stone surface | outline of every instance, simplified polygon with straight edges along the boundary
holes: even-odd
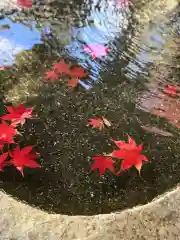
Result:
[[[13,8],[17,7],[16,0],[1,0],[0,3],[0,11],[2,9],[7,10],[5,9],[9,10],[9,8]]]
[[[168,240],[179,239],[180,229],[180,187],[177,187],[176,189],[166,194],[146,205],[126,210],[122,212],[102,215],[90,216],[68,216],[64,215],[48,214],[40,210],[28,206],[13,199],[2,192],[0,194],[0,238],[2,240],[46,240],[44,239],[53,240],[102,240],[118,240],[120,239],[131,240],[135,239],[140,240],[146,240],[157,239]]]

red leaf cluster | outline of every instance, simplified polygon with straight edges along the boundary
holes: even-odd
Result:
[[[53,70],[51,71],[46,72],[45,77],[46,80],[51,80],[51,81],[59,79],[61,75],[68,76],[68,80],[67,85],[68,87],[72,88],[76,87],[78,83],[80,78],[84,78],[88,76],[84,69],[80,66],[72,66],[68,64],[67,64],[63,59],[58,62],[52,65]]]
[[[91,166],[91,171],[94,171],[95,169],[99,169],[100,176],[104,173],[106,169],[109,169],[112,173],[117,174],[123,170],[127,170],[133,166],[135,166],[138,171],[140,172],[142,165],[143,161],[148,161],[147,157],[141,153],[143,149],[142,144],[141,144],[137,146],[135,142],[132,138],[128,136],[128,143],[125,142],[120,140],[121,141],[112,140],[116,145],[119,149],[115,150],[111,153],[106,155],[102,155],[93,157],[91,158],[96,162]],[[114,158],[118,160],[121,160],[121,166],[120,171],[116,173],[115,169],[115,161],[113,161],[113,157]]]
[[[2,121],[0,124],[0,149],[2,153],[0,156],[0,171],[4,171],[3,170],[5,166],[14,165],[21,173],[24,177],[23,169],[25,168],[23,167],[36,168],[41,166],[34,160],[40,155],[31,153],[32,149],[32,146],[25,147],[21,149],[18,145],[12,150],[10,150],[14,147],[10,144],[15,144],[14,137],[18,134],[19,134],[18,130],[16,129],[19,124],[22,125],[24,124],[26,119],[34,117],[32,115],[32,108],[25,108],[23,104],[19,104],[16,108],[12,106],[6,106],[8,113],[0,117]],[[3,152],[3,149],[6,149],[6,152]]]

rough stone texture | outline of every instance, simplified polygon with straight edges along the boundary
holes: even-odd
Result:
[[[167,193],[163,196],[144,206],[141,206],[121,212],[104,215],[99,215],[90,217],[82,216],[69,216],[53,214],[48,214],[40,210],[31,207],[15,200],[4,193],[0,191],[0,240],[47,240],[110,240],[129,240],[133,239],[142,240],[152,240],[150,239],[159,240],[176,240],[180,239],[180,187],[178,187],[169,193]],[[8,3],[14,0],[0,0],[0,9],[2,8],[9,7]]]
[[[7,9],[12,8],[18,7],[17,6],[16,0],[1,0],[0,3],[0,11],[2,9],[7,10],[5,9],[9,10]]]
[[[71,216],[52,214],[48,214],[40,210],[31,207],[23,203],[17,201],[8,196],[4,193],[0,191],[0,240],[39,240],[43,239],[54,240],[109,240],[129,240],[133,239],[142,240],[146,239],[148,240],[155,239],[169,240],[180,239],[180,187],[176,187],[178,188],[166,194],[165,195],[144,206],[140,206],[132,209],[121,212],[104,215],[88,216]]]

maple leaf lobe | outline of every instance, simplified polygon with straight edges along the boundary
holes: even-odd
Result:
[[[91,158],[95,161],[91,167],[91,171],[94,171],[95,169],[99,169],[100,176],[103,175],[106,170],[107,169],[108,169],[112,172],[114,173],[114,162],[111,158],[101,155],[99,156],[95,156]]]
[[[24,148],[20,149],[20,148],[18,145],[11,153],[10,151],[10,156],[13,158],[10,161],[21,173],[24,177],[24,175],[23,171],[24,167],[35,168],[39,168],[40,166],[35,160],[38,156],[39,158],[39,154],[35,154],[31,153],[32,149],[32,146],[28,146]]]
[[[8,154],[9,153],[4,153],[0,155],[0,171],[3,171],[3,169],[6,164],[5,163],[6,158],[7,160]]]
[[[4,115],[1,117],[3,120],[7,120],[12,121],[11,124],[11,126],[15,127],[19,124],[23,125],[25,123],[25,119],[34,117],[32,115],[33,108],[26,108],[25,109],[24,104],[19,104],[16,108],[9,106],[6,107],[9,113]]]
[[[45,78],[47,80],[55,80],[59,79],[59,76],[57,72],[53,71],[48,71],[47,73],[46,71]]]
[[[3,121],[0,125],[0,143],[1,145],[6,143],[11,144],[9,143],[14,143],[14,141],[13,137],[17,134],[18,134],[18,131],[11,126],[7,124],[7,123]]]

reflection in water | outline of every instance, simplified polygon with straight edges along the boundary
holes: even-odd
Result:
[[[6,24],[9,26],[9,30],[5,29],[0,31],[0,66],[8,66],[13,64],[14,63],[15,55],[21,52],[21,51],[30,49],[36,44],[42,43],[41,42],[41,33],[35,28],[35,24],[31,23],[31,29],[30,29],[24,25],[19,23],[14,23],[8,19],[2,19],[4,20],[0,20],[0,26],[2,26]]]
[[[80,83],[88,90],[92,85],[94,81],[100,80],[100,72],[106,69],[107,64],[113,61],[117,54],[121,56],[124,46],[124,44],[120,46],[116,46],[119,39],[123,37],[129,25],[129,21],[131,13],[129,9],[129,2],[125,1],[119,2],[117,5],[115,0],[109,1],[103,0],[101,1],[93,0],[90,5],[87,5],[90,9],[89,13],[86,18],[82,27],[78,27],[71,25],[65,34],[69,36],[69,42],[71,43],[65,45],[64,49],[61,49],[62,52],[56,54],[62,54],[71,59],[76,60],[79,64],[90,71],[89,80],[86,84],[80,80]],[[1,33],[2,37],[5,38],[5,44],[9,46],[6,52],[6,56],[1,61],[1,65],[9,65],[13,63],[14,58],[13,56],[23,50],[31,49],[34,44],[42,43],[42,40],[47,41],[53,41],[53,36],[50,31],[51,26],[43,26],[43,31],[40,31],[35,28],[35,22],[30,25],[31,29],[26,28],[23,24],[13,23],[8,20],[1,20],[2,24],[8,23],[12,29],[7,33]],[[88,46],[93,44],[101,47],[110,49],[108,56],[99,56],[95,59],[84,49]],[[61,41],[61,36],[58,40]],[[26,35],[26,38],[22,37]]]
[[[114,1],[109,1],[107,5],[107,0],[102,0],[101,2],[94,0],[91,5],[90,15],[86,19],[86,26],[78,28],[72,27],[71,30],[71,34],[72,42],[65,47],[65,54],[72,58],[77,60],[84,68],[90,69],[90,76],[91,81],[87,84],[82,83],[84,87],[89,88],[93,83],[93,81],[98,81],[100,71],[104,70],[109,62],[113,60],[117,53],[115,53],[117,50],[115,41],[118,41],[119,38],[123,37],[124,31],[127,30],[129,23],[130,12],[127,4],[126,8],[122,8],[120,5],[116,5]],[[99,56],[98,59],[93,59],[91,55],[87,53],[84,49],[86,45],[91,45],[96,44],[102,46],[102,48],[106,48],[110,49],[110,54],[104,57]],[[120,54],[122,49],[118,48],[118,54]],[[99,2],[99,8],[97,6]],[[125,46],[121,46],[122,48]]]
[[[98,0],[94,0],[85,7],[90,8],[88,13],[84,22],[79,24],[80,27],[69,25],[63,34],[68,36],[68,42],[61,51],[57,50],[56,54],[74,60],[90,72],[89,78],[86,83],[79,81],[86,89],[92,88],[93,82],[101,81],[100,72],[105,71],[110,63],[114,61],[117,58],[127,60],[127,66],[122,69],[125,76],[130,79],[135,79],[140,75],[148,75],[148,66],[154,62],[162,60],[163,49],[168,39],[167,27],[160,23],[151,24],[140,32],[137,37],[133,38],[130,46],[125,51],[125,43],[123,43],[129,26],[132,13],[129,9],[132,5],[130,1],[119,1],[113,0],[109,1],[103,0],[99,2]],[[11,65],[14,60],[13,56],[23,50],[31,49],[34,44],[42,43],[42,41],[46,41],[53,42],[53,35],[51,29],[51,25],[41,27],[41,30],[37,30],[35,21],[29,25],[30,29],[19,23],[13,23],[8,20],[1,20],[1,24],[9,24],[12,30],[8,31],[1,31],[0,34],[4,54],[0,55],[4,57],[0,61],[0,65]],[[85,51],[86,47],[93,44],[101,47],[110,49],[107,55],[93,58],[91,54]],[[58,41],[63,41],[60,34]],[[122,38],[122,44],[118,43]],[[24,34],[27,38],[23,38]],[[50,48],[53,47],[51,44]]]
[[[133,79],[138,77],[139,75],[143,75],[144,73],[145,77],[148,73],[148,71],[147,66],[155,62],[159,61],[163,59],[163,50],[165,45],[168,40],[167,27],[168,26],[161,26],[162,24],[160,23],[158,24],[151,24],[148,28],[143,30],[139,37],[139,39],[135,40],[128,51],[135,53],[137,52],[137,53],[134,58],[130,59],[129,63],[124,70],[126,74],[125,74],[127,78]]]
[[[176,24],[173,25],[173,28],[169,26],[164,26],[161,29],[160,35],[154,35],[150,38],[158,44],[156,45],[151,45],[153,50],[153,58],[158,64],[159,62],[162,64],[164,60],[164,66],[161,68],[159,73],[153,77],[148,79],[150,81],[146,85],[147,89],[139,95],[139,101],[137,105],[142,110],[163,118],[167,119],[169,123],[180,129],[180,104],[179,93],[180,89],[179,84],[179,68],[177,63],[178,61],[178,53],[174,57],[174,53],[178,52],[179,44],[179,19],[176,18]],[[172,66],[170,68],[170,62]]]

